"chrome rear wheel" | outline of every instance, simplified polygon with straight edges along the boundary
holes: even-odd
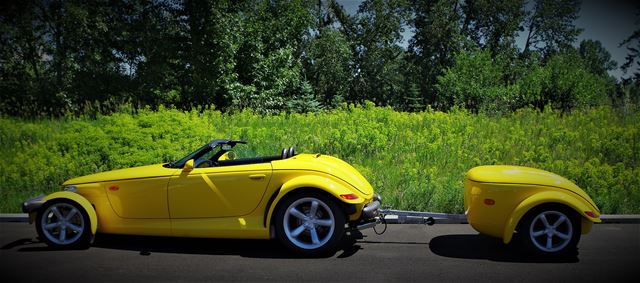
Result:
[[[316,249],[326,244],[331,238],[335,229],[335,221],[334,216],[330,208],[321,200],[311,197],[307,197],[296,200],[286,210],[284,217],[284,231],[289,240],[295,245],[302,249]]]
[[[309,191],[305,190],[288,196],[280,202],[275,217],[276,235],[284,245],[296,252],[313,255],[332,251],[342,239],[345,231],[345,223],[346,219],[344,213],[333,198],[317,191]]]

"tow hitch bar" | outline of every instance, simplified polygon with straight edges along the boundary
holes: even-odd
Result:
[[[434,225],[436,222],[441,223],[466,223],[466,216],[463,214],[455,214],[431,212],[421,212],[397,210],[386,208],[384,208],[379,210],[379,215],[375,220],[361,224],[357,226],[352,226],[349,230],[352,235],[356,235],[356,238],[361,239],[362,235],[361,230],[373,228],[375,233],[379,235],[383,234],[386,230],[386,224],[422,224],[430,226]],[[382,231],[378,231],[375,226],[379,224],[383,225]]]
[[[466,223],[466,216],[462,214],[454,214],[430,212],[421,212],[386,209],[381,209],[378,216],[376,223],[383,225],[383,229],[379,232],[374,225],[373,229],[375,233],[379,235],[383,234],[386,230],[387,223],[402,224],[422,224],[430,226],[436,223],[436,221],[444,223]]]
[[[437,222],[448,223],[466,223],[466,216],[463,214],[455,214],[431,212],[421,212],[386,209],[381,209],[379,218],[380,222],[394,223],[399,224],[425,224],[431,226]]]

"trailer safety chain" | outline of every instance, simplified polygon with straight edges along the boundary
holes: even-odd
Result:
[[[381,222],[379,223],[384,225],[383,231],[378,232],[375,225],[373,228],[374,232],[378,235],[381,235],[385,233],[387,229],[387,223],[385,219],[386,214],[382,213],[379,215],[378,221]]]

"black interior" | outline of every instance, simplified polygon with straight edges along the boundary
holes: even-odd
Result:
[[[275,155],[277,156],[256,157],[250,158],[246,158],[231,160],[226,160],[218,161],[216,162],[216,166],[223,166],[244,165],[250,164],[265,163],[282,159],[280,155]]]
[[[246,158],[231,160],[223,160],[214,162],[215,166],[227,166],[242,165],[262,163],[267,163],[276,160],[280,160],[289,158],[295,156],[295,146],[283,149],[282,154],[280,155],[268,156],[260,157]],[[224,152],[222,151],[214,156],[215,159],[218,159]]]

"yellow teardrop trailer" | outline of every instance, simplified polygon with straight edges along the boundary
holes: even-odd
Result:
[[[581,235],[590,232],[593,223],[600,222],[600,212],[594,202],[585,192],[572,182],[554,173],[532,168],[516,166],[495,166],[477,166],[468,171],[465,180],[464,200],[465,214],[470,225],[480,233],[495,237],[501,238],[505,244],[511,242],[515,231],[522,244],[532,252],[545,255],[561,254],[575,249]]]

